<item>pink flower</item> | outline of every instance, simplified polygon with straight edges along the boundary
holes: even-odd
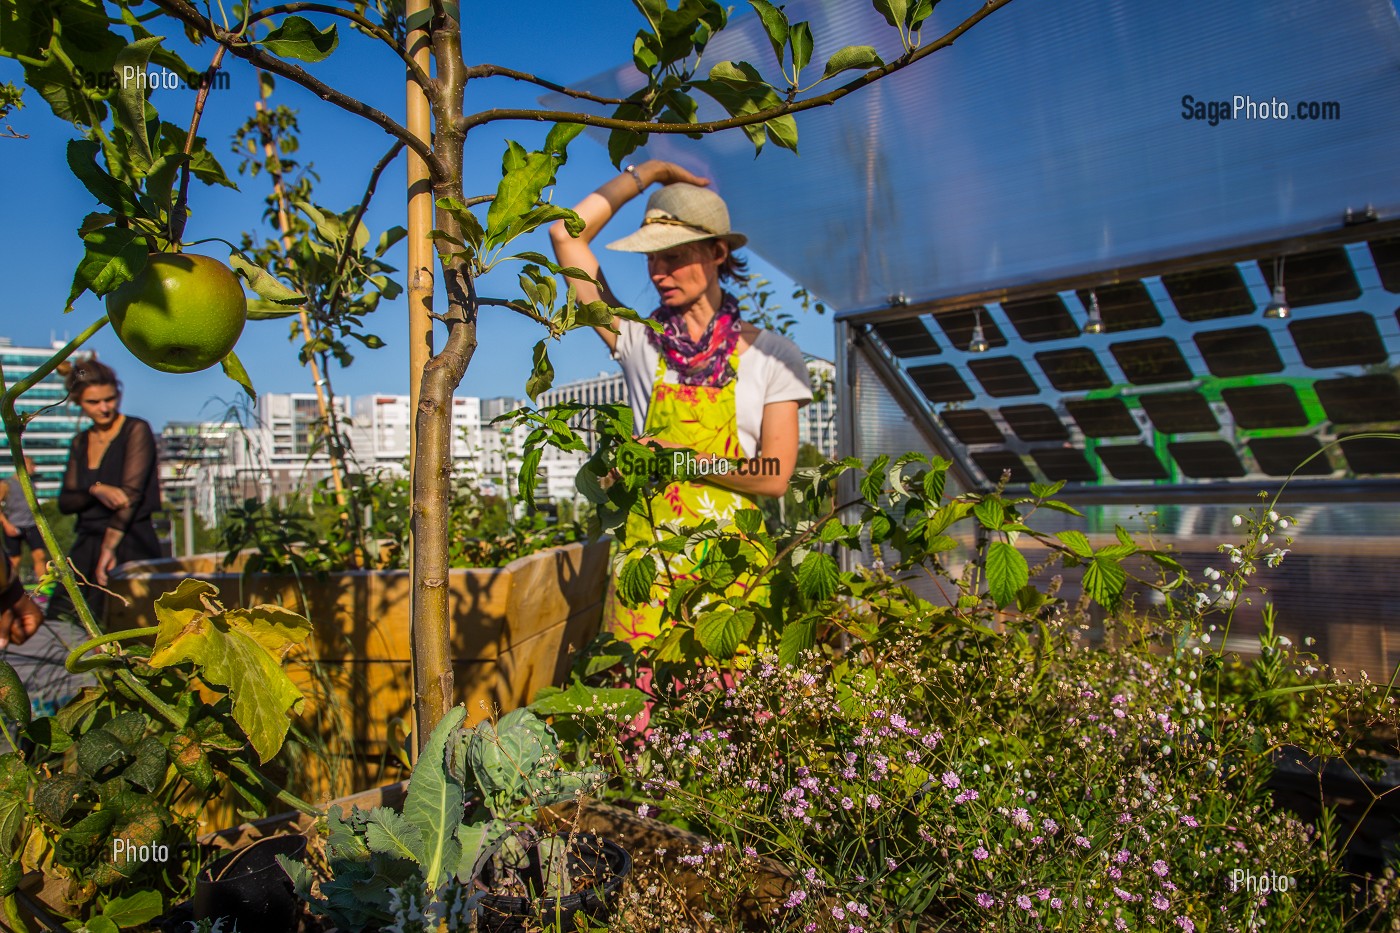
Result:
[[[865,799],[866,805],[873,809],[878,809],[881,805],[881,800],[878,795],[870,794]]]
[[[1076,835],[1074,840],[1075,844],[1086,849],[1091,848],[1092,844],[1089,839],[1081,835]]]
[[[1178,916],[1174,919],[1174,923],[1186,933],[1194,933],[1196,928],[1193,921],[1184,916]]]
[[[943,774],[941,779],[944,786],[949,789],[957,788],[961,785],[961,781],[959,777],[955,772],[948,771]]]
[[[801,889],[797,889],[792,892],[784,903],[784,907],[788,909],[794,909],[803,903],[806,899],[807,895],[805,891]]]
[[[1155,861],[1151,866],[1151,871],[1159,877],[1165,877],[1168,873],[1168,866],[1166,862],[1160,859]]]
[[[976,901],[979,906],[985,909],[990,909],[995,905],[995,901],[990,895],[985,892],[982,892],[977,895]]]
[[[1017,897],[1016,900],[1017,906],[1026,911],[1030,911],[1032,908],[1032,900],[1027,896],[1023,894]]]
[[[1049,903],[1052,909],[1059,910],[1063,907],[1063,903],[1061,899],[1057,897],[1051,899]]]
[[[1157,893],[1152,896],[1151,901],[1153,908],[1159,911],[1166,911],[1169,907],[1169,901],[1161,893]]]
[[[973,850],[972,855],[976,860],[981,861],[986,860],[990,855],[987,849],[980,845]]]
[[[966,788],[954,798],[954,804],[961,804],[978,799],[979,794],[976,789],[970,788]]]
[[[650,814],[651,810],[650,806],[646,804],[641,804],[637,809],[638,816],[645,818]]]
[[[1198,822],[1194,817],[1187,815],[1180,817],[1180,822],[1184,825],[1194,828],[1199,826]],[[1177,918],[1181,920],[1185,919],[1188,923],[1192,922],[1187,918]],[[1191,928],[1194,929],[1194,924]]]

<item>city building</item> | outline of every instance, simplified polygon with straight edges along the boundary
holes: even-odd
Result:
[[[408,395],[376,395],[359,397],[354,404],[354,416],[349,435],[357,467],[363,471],[385,469],[406,472],[409,455],[409,442],[413,416]],[[474,397],[454,397],[452,411],[453,438],[452,451],[454,463],[475,460],[482,445],[482,401]]]
[[[36,461],[36,491],[41,499],[56,498],[60,489],[72,439],[86,424],[79,407],[68,400],[63,376],[55,371],[46,376],[19,397],[16,404],[17,413],[30,418],[23,435],[24,451]],[[7,387],[30,375],[52,357],[53,353],[64,346],[64,341],[55,341],[48,347],[15,346],[9,338],[0,337],[0,358]],[[0,447],[0,479],[7,479],[14,474],[12,455],[7,444]],[[79,353],[75,358],[94,355]]]
[[[799,410],[799,446],[809,445],[819,451],[825,459],[835,459],[837,448],[837,415],[835,384],[835,366],[833,362],[804,353],[814,393],[813,401]]]
[[[257,423],[248,433],[255,440],[253,460],[264,471],[262,491],[265,498],[293,494],[331,475],[331,459],[325,440],[317,397],[310,393],[265,393],[258,398]],[[333,409],[342,433],[351,427],[349,398],[334,396]]]
[[[181,511],[188,499],[195,514],[209,527],[216,526],[229,506],[247,498],[262,496],[265,470],[257,458],[260,447],[257,437],[236,420],[195,422],[168,422],[158,435],[159,467],[163,504],[171,512]]]

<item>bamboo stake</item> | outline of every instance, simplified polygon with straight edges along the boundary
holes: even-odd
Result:
[[[415,476],[419,440],[417,420],[423,374],[433,354],[433,329],[434,253],[429,235],[434,223],[433,191],[427,162],[412,148],[407,154],[407,201],[408,300],[410,427],[410,476]],[[410,521],[409,567],[411,581],[411,605],[415,710],[415,732],[411,752],[416,761],[417,751],[452,703],[449,634],[421,624],[420,594],[416,585],[420,529],[416,521]],[[431,73],[431,25],[428,15],[430,0],[406,0],[405,12],[408,22],[417,24],[407,32],[409,54],[424,74]],[[431,112],[428,97],[406,69],[406,126],[412,136],[432,144]],[[414,483],[410,512],[415,520],[427,509]],[[440,668],[447,664],[447,690],[441,689]]]
[[[263,147],[266,169],[272,177],[274,194],[276,198],[278,227],[281,232],[281,243],[284,253],[290,253],[292,246],[287,198],[282,173],[276,166],[277,152],[263,100],[267,93],[263,89],[261,69],[255,69],[260,93],[254,104],[256,119]],[[310,353],[308,360],[313,380],[319,415],[327,433],[333,487],[337,505],[343,510],[346,506],[346,496],[334,414],[325,389],[329,382],[329,374],[323,377],[315,355]],[[297,312],[304,341],[309,344],[312,339],[307,310],[303,305]]]

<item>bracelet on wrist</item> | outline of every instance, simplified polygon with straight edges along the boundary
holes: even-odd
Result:
[[[635,164],[629,164],[624,168],[624,172],[632,177],[637,186],[639,194],[644,193],[646,186],[642,180]]]

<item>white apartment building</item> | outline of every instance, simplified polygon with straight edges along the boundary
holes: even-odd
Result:
[[[41,499],[56,498],[60,489],[71,443],[76,433],[87,425],[78,405],[68,402],[63,376],[54,371],[17,398],[16,409],[20,414],[32,416],[23,434],[23,451],[34,459],[36,467],[36,491]],[[65,344],[56,340],[48,347],[15,346],[9,338],[0,337],[0,358],[6,387],[30,375]],[[0,445],[0,479],[7,479],[14,474],[12,455],[8,445]],[[72,359],[91,358],[96,354],[78,352]]]
[[[355,401],[353,422],[349,435],[358,467],[366,471],[384,468],[406,473],[413,414],[408,395],[378,395],[360,397]],[[476,463],[482,445],[482,401],[474,397],[454,397],[452,405],[452,454],[454,463]]]
[[[194,422],[167,422],[158,436],[159,468],[163,502],[172,513],[181,510],[188,499],[193,510],[208,527],[217,525],[229,506],[251,497],[261,497],[267,485],[265,467],[257,458],[261,445],[257,436],[236,420]]]
[[[264,497],[280,496],[300,491],[329,476],[331,459],[325,444],[318,399],[311,393],[265,393],[259,397],[257,408],[257,424],[248,431],[255,440],[253,459],[262,471]],[[351,427],[349,398],[336,395],[333,408],[342,434]]]
[[[837,448],[835,365],[830,361],[804,353],[814,393],[813,401],[799,410],[799,445],[812,445],[827,459],[835,459]]]

